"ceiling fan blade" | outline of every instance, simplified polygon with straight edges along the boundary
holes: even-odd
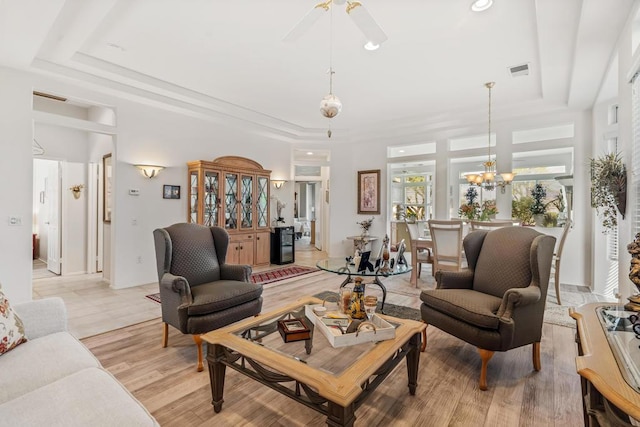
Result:
[[[379,45],[387,40],[387,36],[367,10],[359,1],[347,1],[347,13],[365,36],[369,42]]]
[[[328,11],[331,3],[330,0],[327,2],[323,2],[319,3],[312,8],[288,33],[284,38],[283,41],[288,42],[292,42],[296,40],[312,27],[315,22],[320,18],[324,12]]]

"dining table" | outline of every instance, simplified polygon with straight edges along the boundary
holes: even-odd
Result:
[[[431,237],[419,237],[419,238],[411,240],[411,264],[412,268],[411,271],[410,282],[412,285],[417,287],[418,269],[417,255],[419,250],[426,249],[433,250],[433,242]]]

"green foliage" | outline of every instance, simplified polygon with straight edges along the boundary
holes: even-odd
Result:
[[[482,221],[487,221],[494,217],[499,213],[496,204],[496,200],[487,200],[483,202],[479,218]]]
[[[531,191],[531,195],[533,202],[530,208],[532,215],[544,214],[546,211],[546,205],[544,202],[546,195],[546,191],[544,187],[540,184],[536,184],[534,188]]]
[[[624,218],[624,213],[626,206],[626,168],[619,153],[608,153],[596,159],[591,159],[590,163],[591,169],[591,206],[596,208],[606,232],[613,230],[617,227],[617,211],[619,210]]]
[[[558,219],[558,212],[547,212],[544,214],[543,225],[545,227],[557,227]]]
[[[480,217],[481,212],[481,208],[478,202],[476,201],[478,196],[477,190],[471,185],[465,193],[466,204],[461,205],[458,211],[458,213],[461,218],[465,218],[469,220],[474,220]]]
[[[522,225],[531,225],[534,223],[533,216],[531,209],[534,201],[532,197],[528,196],[524,196],[517,199],[512,200],[512,217],[521,221]]]

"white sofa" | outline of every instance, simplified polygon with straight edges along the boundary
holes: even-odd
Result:
[[[145,408],[108,372],[104,369],[96,358],[83,344],[67,331],[67,319],[65,306],[61,298],[49,298],[20,304],[12,304],[13,308],[24,324],[27,342],[0,356],[0,426],[69,426],[160,426]]]

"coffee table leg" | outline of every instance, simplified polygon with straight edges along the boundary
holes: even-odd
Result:
[[[218,361],[220,357],[223,357],[223,346],[212,344],[207,344],[208,352],[207,359],[209,367],[210,380],[212,396],[212,403],[215,413],[219,413],[222,410],[224,385],[226,365]]]
[[[351,404],[346,407],[341,406],[335,403],[329,401],[328,404],[327,425],[334,427],[344,427],[342,426],[351,427],[354,425],[355,417],[354,410],[354,406],[355,405]]]
[[[417,385],[417,381],[419,364],[420,349],[421,343],[421,333],[417,333],[412,336],[409,341],[409,351],[406,357],[407,368],[408,378],[408,384],[409,390],[411,395],[415,395]]]
[[[379,286],[383,293],[383,297],[381,305],[381,313],[384,314],[384,306],[387,294],[387,289],[379,279],[380,278],[376,275],[373,282],[369,284]]]

